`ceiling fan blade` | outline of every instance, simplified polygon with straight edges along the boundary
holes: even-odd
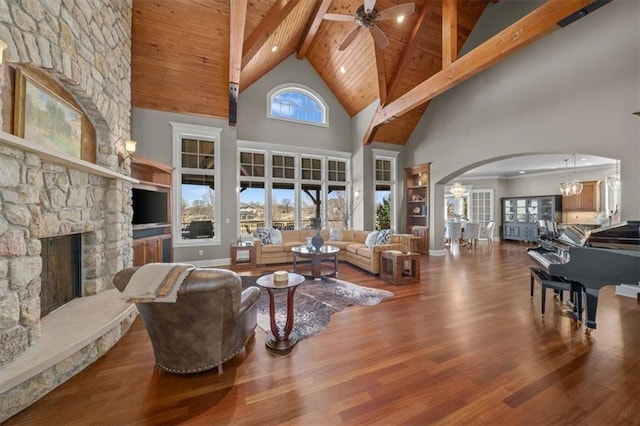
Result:
[[[344,50],[350,45],[357,35],[359,31],[362,27],[358,26],[346,36],[339,47],[338,51],[342,51]]]
[[[402,15],[407,16],[413,14],[415,11],[415,3],[406,3],[394,6],[393,6],[384,10],[380,11],[378,16],[375,20],[383,20],[396,19],[397,17]]]
[[[371,11],[374,9],[376,2],[376,0],[364,0],[364,10],[367,11]]]
[[[355,19],[353,15],[338,14],[332,13],[326,13],[323,17],[323,19],[327,20],[338,21],[344,21],[353,22]]]
[[[388,46],[389,42],[387,38],[380,28],[375,25],[373,25],[369,28],[371,33],[371,34],[375,43],[380,49],[384,49]]]

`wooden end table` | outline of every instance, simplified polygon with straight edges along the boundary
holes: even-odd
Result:
[[[395,285],[415,283],[419,282],[420,278],[420,257],[419,253],[411,252],[404,253],[393,250],[381,252],[380,267],[380,277],[385,280]]]
[[[265,343],[267,347],[273,354],[280,355],[288,354],[299,339],[296,334],[292,332],[294,323],[294,296],[296,288],[301,284],[305,282],[305,277],[299,274],[289,272],[287,281],[273,281],[273,274],[265,275],[257,279],[256,284],[268,292],[270,304],[270,323],[271,331],[268,336]],[[283,329],[276,323],[276,311],[275,307],[274,292],[283,290],[287,290],[287,312],[285,325]]]
[[[256,246],[252,244],[231,244],[231,268],[233,271],[246,270],[252,270],[256,268]],[[248,260],[241,260],[239,261],[237,257],[239,252],[244,252],[248,252],[249,257]]]

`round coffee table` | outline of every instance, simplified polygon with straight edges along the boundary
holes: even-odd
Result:
[[[338,258],[339,248],[331,245],[324,245],[317,249],[306,246],[300,246],[292,247],[293,257],[293,271],[310,278],[319,279],[323,277],[335,277],[338,273]],[[298,264],[298,257],[311,259],[310,264],[309,262]]]
[[[305,281],[305,277],[296,273],[288,273],[288,281],[273,281],[273,274],[265,275],[257,279],[256,284],[268,292],[270,304],[269,306],[271,331],[267,337],[265,344],[270,351],[275,354],[281,355],[289,353],[298,340],[297,335],[292,332],[294,321],[294,296],[296,288]],[[280,328],[276,321],[276,311],[275,306],[274,293],[280,290],[287,290],[287,311],[284,329]]]

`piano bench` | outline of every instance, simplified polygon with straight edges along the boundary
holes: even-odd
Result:
[[[570,298],[572,311],[572,314],[578,322],[582,322],[583,300],[583,293],[582,286],[578,283],[572,282],[560,277],[553,277],[540,268],[531,268],[531,295],[533,298],[533,291],[534,279],[539,279],[541,286],[541,314],[545,315],[546,293],[547,288],[553,289],[559,294],[559,298],[562,303],[563,299],[563,291],[569,291],[571,296]]]

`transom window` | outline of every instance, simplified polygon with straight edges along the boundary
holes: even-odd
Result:
[[[267,116],[270,118],[280,119],[315,125],[328,126],[328,107],[325,101],[311,89],[300,85],[288,84],[278,86],[270,91],[267,96]]]
[[[280,178],[295,179],[295,157],[286,155],[278,155],[274,154],[272,157],[272,176],[275,178]]]

